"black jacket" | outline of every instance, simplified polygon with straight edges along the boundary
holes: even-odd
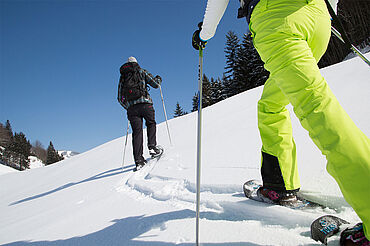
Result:
[[[123,108],[127,109],[131,106],[140,103],[146,103],[153,104],[152,99],[149,94],[150,93],[146,93],[146,96],[143,96],[138,99],[132,101],[128,101],[124,98],[122,88],[123,90],[123,83],[125,74],[135,69],[139,69],[139,70],[143,83],[145,83],[145,87],[146,89],[148,84],[149,85],[154,88],[158,88],[162,82],[160,77],[158,76],[155,77],[150,73],[144,69],[141,68],[138,63],[132,62],[131,62],[123,64],[120,68],[120,76],[118,90],[118,98],[117,96],[118,101],[121,105]]]

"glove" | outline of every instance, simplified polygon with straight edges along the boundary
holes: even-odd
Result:
[[[162,82],[162,78],[158,75],[156,75],[155,80],[158,82],[159,86]]]
[[[199,34],[200,36],[200,31],[202,30],[201,26],[202,27],[203,22],[200,22],[198,25],[198,30],[197,30],[193,33],[192,40],[192,45],[194,49],[199,50],[199,48],[205,48],[205,45],[208,43],[206,42],[201,40]]]

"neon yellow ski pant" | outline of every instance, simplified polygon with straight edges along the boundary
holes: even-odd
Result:
[[[366,236],[370,240],[370,139],[358,129],[351,119],[340,105],[320,73],[317,63],[326,50],[330,35],[330,18],[324,0],[261,0],[257,5],[251,17],[250,29],[252,33],[255,46],[265,64],[265,68],[270,72],[270,76],[266,83],[260,100],[258,104],[258,124],[263,145],[262,149],[263,155],[262,166],[267,162],[275,158],[286,190],[292,190],[299,189],[300,185],[296,160],[296,148],[292,135],[292,127],[286,105],[292,104],[296,115],[314,142],[326,157],[327,161],[327,170],[336,180],[347,202],[351,205],[363,222]],[[275,168],[267,169],[266,174],[270,175],[269,170],[274,172]]]

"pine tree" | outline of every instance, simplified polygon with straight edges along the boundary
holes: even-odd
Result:
[[[238,58],[236,63],[235,74],[234,72],[235,77],[234,84],[235,90],[237,94],[246,90],[251,87],[249,74],[251,73],[252,61],[251,62],[252,54],[252,49],[249,45],[249,40],[247,40],[244,35],[244,37],[241,44],[239,49],[237,51],[237,56]]]
[[[7,132],[5,128],[1,122],[0,124],[0,146],[5,146],[8,142],[9,141]]]
[[[0,146],[4,147],[9,144],[13,136],[13,134],[11,126],[9,120],[7,120],[5,126],[3,126],[0,122]]]
[[[25,135],[21,132],[19,133],[15,133],[8,145],[5,148],[5,150],[3,156],[5,162],[14,167],[16,167],[20,170],[25,170],[23,169],[29,168],[29,160],[28,158],[31,154],[31,145],[29,141],[27,140]]]
[[[198,93],[195,93],[195,94],[192,99],[192,108],[191,112],[194,112],[198,110]]]
[[[228,80],[233,78],[235,68],[237,60],[237,51],[239,48],[239,39],[235,33],[231,31],[229,31],[226,36],[226,45],[225,50],[226,56],[225,54],[226,59],[226,63],[225,70],[224,74],[226,79],[228,79]]]
[[[213,104],[211,96],[211,85],[210,81],[206,75],[203,75],[202,93],[202,107],[204,108]]]
[[[227,97],[224,96],[223,89],[223,85],[220,79],[214,80],[212,77],[211,79],[211,98],[212,104],[214,104],[221,101]]]
[[[264,84],[268,77],[268,72],[264,68],[264,64],[260,58],[258,53],[254,47],[252,39],[251,34],[243,36],[242,44],[241,45],[237,52],[238,59],[236,64],[235,73],[235,87],[237,92],[239,93]]]
[[[14,142],[16,146],[17,149],[18,150],[14,151],[20,154],[20,161],[19,163],[21,167],[21,171],[23,169],[29,168],[29,160],[28,158],[31,154],[31,147],[32,147],[29,141],[26,137],[21,131],[19,134],[15,133],[14,136]]]
[[[5,128],[7,132],[9,137],[12,138],[13,137],[13,133],[11,125],[9,120],[7,120],[5,127]]]
[[[180,105],[179,102],[177,102],[175,111],[174,112],[174,116],[175,118],[181,116],[185,115],[186,114],[188,113],[184,111]]]
[[[49,165],[57,162],[64,159],[60,156],[55,149],[51,141],[50,142],[50,143],[47,149],[47,154],[46,165]]]
[[[238,90],[237,85],[235,82],[235,74],[238,58],[238,51],[240,47],[239,40],[239,39],[234,32],[230,31],[229,31],[226,36],[225,52],[226,62],[225,71],[223,77],[223,87],[225,98],[230,97],[239,93]]]
[[[211,84],[208,78],[205,74],[203,74],[202,89],[202,108],[204,108],[213,104],[211,96]],[[192,107],[192,112],[193,112],[198,110],[198,94],[196,93],[193,97],[192,101],[193,109]]]
[[[223,75],[222,82],[222,94],[223,98],[228,98],[236,94],[234,92],[233,89],[233,81],[231,79],[227,79],[225,75]]]

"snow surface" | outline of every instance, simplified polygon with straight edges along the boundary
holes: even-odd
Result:
[[[168,121],[174,146],[170,146],[165,123],[158,124],[158,141],[166,150],[159,162],[152,161],[143,169],[136,173],[132,172],[133,167],[131,135],[128,136],[127,152],[124,168],[122,162],[125,137],[119,138],[54,165],[29,170],[25,172],[14,172],[0,175],[0,244],[5,245],[149,245],[194,245],[195,238],[196,137],[197,113],[193,113]],[[241,184],[250,179],[260,177],[260,150],[261,144],[257,127],[256,105],[263,88],[256,88],[204,109],[203,116],[202,173],[200,227],[200,242],[204,245],[321,245],[310,238],[310,223],[323,214],[333,214],[355,223],[359,218],[344,200],[333,178],[328,175],[325,169],[326,162],[296,118],[292,116],[294,134],[297,145],[299,168],[303,193],[318,201],[328,204],[331,208],[302,211],[259,203],[244,198]],[[324,76],[341,103],[358,126],[369,136],[370,132],[370,80],[369,66],[356,58],[321,70]],[[338,245],[338,237],[332,237],[328,245]]]
[[[0,165],[0,175],[7,173],[13,172],[17,172],[17,170],[8,166],[1,164]]]
[[[28,158],[30,162],[30,166],[29,164],[30,169],[38,168],[43,167],[46,165],[38,158],[34,156],[29,156]]]

